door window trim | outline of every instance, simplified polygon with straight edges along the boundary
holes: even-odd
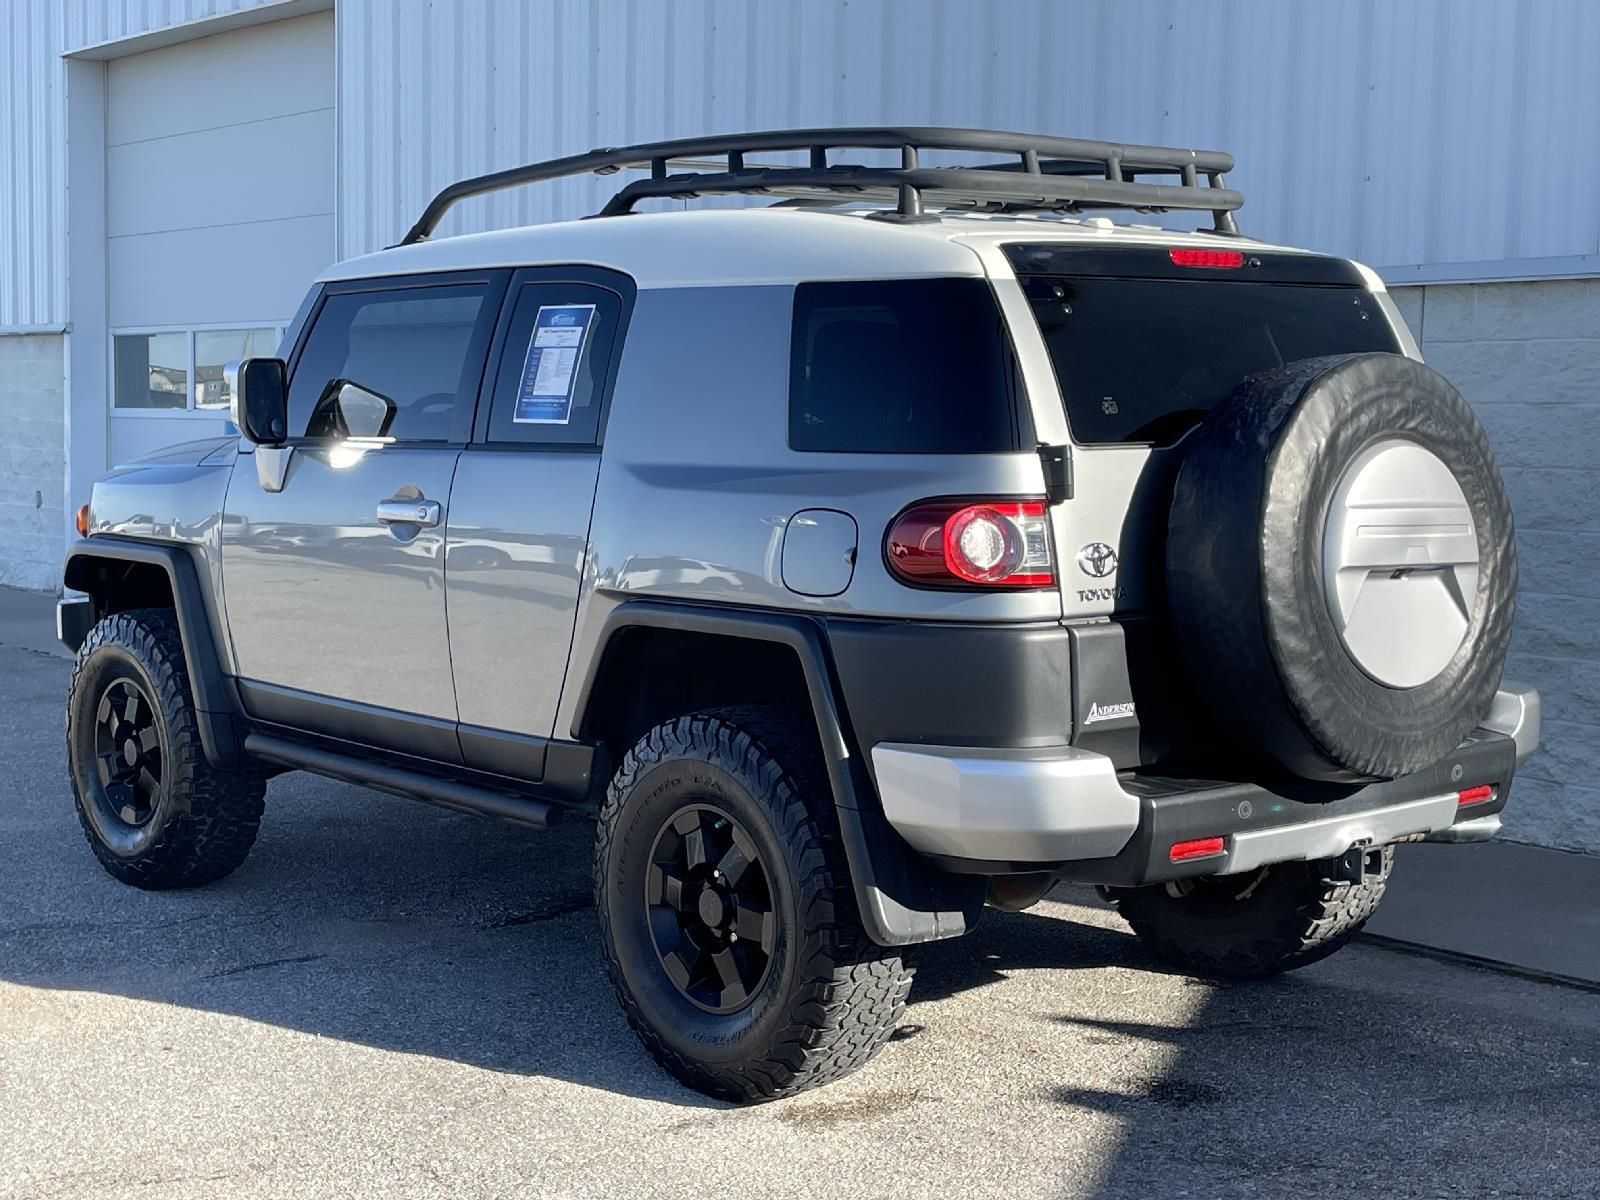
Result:
[[[291,388],[309,340],[330,297],[426,288],[482,284],[486,288],[474,330],[468,345],[464,365],[465,376],[451,423],[451,437],[446,441],[397,440],[392,444],[417,449],[433,448],[459,450],[468,444],[481,408],[488,356],[504,315],[502,310],[512,272],[509,268],[388,275],[324,282],[309,305],[309,314],[301,325],[287,367],[287,384]],[[337,438],[307,437],[302,434],[289,437],[285,444],[292,447],[325,446]],[[475,376],[471,369],[475,359],[477,367]]]
[[[511,275],[501,299],[499,317],[487,353],[470,444],[473,449],[598,453],[603,445],[617,375],[637,293],[637,285],[631,276],[617,270],[580,264],[527,266],[516,269]],[[620,302],[617,328],[600,382],[599,410],[593,442],[562,442],[537,440],[490,440],[490,420],[495,388],[507,349],[510,328],[521,288],[531,284],[577,285],[595,287],[615,294]]]

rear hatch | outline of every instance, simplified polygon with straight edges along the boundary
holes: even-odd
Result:
[[[1052,514],[1064,614],[1073,629],[1074,742],[1110,754],[1120,767],[1191,757],[1199,731],[1165,620],[1163,574],[1168,510],[1186,436],[1222,398],[1249,376],[1295,360],[1327,354],[1403,350],[1394,326],[1354,265],[1345,260],[1286,252],[1165,246],[1095,247],[1059,243],[1014,243],[1004,248],[1039,328],[1062,400],[1072,440],[1073,496]]]
[[[1073,442],[1074,498],[1063,506],[1056,529],[1065,613],[1069,618],[1151,610],[1161,604],[1162,556],[1170,488],[1186,435],[1220,399],[1249,376],[1298,359],[1337,353],[1402,350],[1396,332],[1354,265],[1344,260],[1303,254],[1165,247],[1083,248],[1067,244],[1023,243],[1005,247],[1044,340],[1064,405]]]

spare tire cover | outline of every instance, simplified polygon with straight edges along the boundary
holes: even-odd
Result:
[[[1176,481],[1165,555],[1170,612],[1195,689],[1223,730],[1297,777],[1331,780],[1394,777],[1424,769],[1455,749],[1486,716],[1499,681],[1513,623],[1516,570],[1511,511],[1485,432],[1469,406],[1445,379],[1421,363],[1398,355],[1369,353],[1301,360],[1248,379],[1214,408],[1190,436]]]

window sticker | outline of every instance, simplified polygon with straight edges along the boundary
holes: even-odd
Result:
[[[524,364],[513,417],[514,423],[569,424],[578,368],[596,313],[594,304],[542,305],[537,313]]]

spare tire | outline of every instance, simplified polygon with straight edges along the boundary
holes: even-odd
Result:
[[[1513,622],[1516,569],[1511,511],[1486,433],[1458,391],[1429,367],[1400,355],[1369,353],[1302,360],[1248,379],[1216,406],[1190,436],[1175,483],[1165,557],[1170,613],[1195,689],[1225,732],[1296,777],[1326,780],[1389,778],[1424,769],[1455,749],[1486,716],[1498,684]]]

